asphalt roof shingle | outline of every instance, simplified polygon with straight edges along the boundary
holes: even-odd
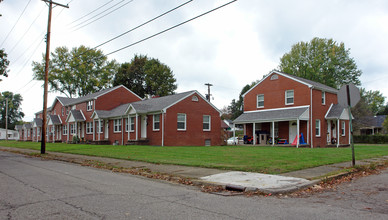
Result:
[[[300,117],[304,113],[308,110],[308,107],[302,107],[298,108],[284,109],[264,110],[252,112],[246,112],[241,115],[234,120],[233,123],[255,122],[264,121],[281,120],[285,120],[296,119]]]

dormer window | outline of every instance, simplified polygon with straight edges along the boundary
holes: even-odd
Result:
[[[93,101],[88,101],[87,104],[87,111],[91,111],[93,108]]]

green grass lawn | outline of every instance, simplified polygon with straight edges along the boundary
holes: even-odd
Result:
[[[329,164],[347,161],[351,161],[351,148],[317,148],[313,149],[307,148],[272,147],[234,146],[228,146],[200,147],[196,146],[182,147],[133,146],[92,145],[80,145],[57,143],[46,143],[46,150],[49,152],[58,152],[114,158],[149,162],[153,163],[182,165],[225,169],[247,171],[276,174]],[[388,145],[355,145],[355,154],[357,160],[383,156],[388,155]],[[40,150],[40,143],[32,142],[10,142],[0,141],[0,146],[5,146],[17,148],[24,148]]]

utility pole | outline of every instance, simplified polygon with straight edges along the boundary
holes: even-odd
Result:
[[[46,40],[46,53],[45,68],[44,87],[44,91],[43,112],[43,116],[41,142],[41,154],[45,154],[46,146],[46,133],[47,113],[47,103],[48,83],[48,78],[49,62],[50,44],[51,24],[52,10],[52,6],[53,4],[67,8],[69,8],[68,5],[64,5],[54,2],[51,0],[41,0],[43,1],[47,3],[48,3],[49,8],[48,21],[47,31]]]
[[[6,141],[8,141],[8,98],[6,98],[6,115],[5,122],[6,136]]]
[[[211,97],[210,91],[210,87],[214,85],[211,85],[213,84],[207,83],[204,85],[208,86],[208,95],[207,93],[206,98],[210,103],[210,95]]]

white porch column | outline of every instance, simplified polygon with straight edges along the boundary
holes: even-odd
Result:
[[[136,137],[135,139],[137,142],[138,138],[138,130],[139,126],[138,121],[138,115],[136,112],[136,127],[135,125],[136,129]]]
[[[300,132],[300,127],[299,129],[300,121],[298,117],[297,122],[297,139],[296,148],[298,148],[299,147],[300,137],[299,138]]]
[[[125,127],[124,124],[124,119],[122,116],[121,120],[122,124],[121,122],[121,130],[122,140],[122,144],[120,145],[124,145],[124,136],[123,138],[124,134]]]
[[[310,144],[311,149],[312,148],[312,144],[311,146],[309,136],[310,135],[309,128],[309,123],[310,125],[309,120],[307,120],[307,130],[306,128],[307,132],[307,142],[305,143]]]
[[[69,137],[70,133],[69,134],[70,130],[69,121],[67,124],[67,141],[69,141]]]
[[[81,136],[79,135],[78,134],[78,125],[77,124],[79,123],[75,122],[75,131],[76,131],[75,135],[79,137]]]
[[[253,123],[253,136],[252,134],[253,140],[253,145],[257,144],[256,143],[256,132],[255,134],[256,128],[256,123]]]
[[[55,139],[56,135],[55,136],[56,132],[55,134],[56,131],[54,123],[53,125],[53,143],[55,143]]]
[[[243,127],[244,133],[244,137],[246,134],[246,124],[244,124],[244,129]]]
[[[98,135],[98,140],[100,140],[101,128],[101,119],[98,119],[98,123],[99,121],[98,126],[98,131],[97,129]]]
[[[130,118],[129,113],[127,119],[128,133],[128,142],[130,139],[130,132],[131,126],[130,128],[131,124],[130,122]]]
[[[340,137],[339,132],[340,128],[339,130],[340,126],[339,128],[340,124],[340,119],[337,119],[337,129],[336,127],[337,131],[337,147],[338,149],[340,142],[339,144],[340,141]]]
[[[275,123],[276,122],[272,121],[272,146],[274,146],[275,140],[275,132],[274,134],[275,130]]]
[[[235,123],[233,123],[233,140],[235,140]]]
[[[97,130],[95,126],[95,119],[93,119],[93,141],[95,141],[95,134]]]

